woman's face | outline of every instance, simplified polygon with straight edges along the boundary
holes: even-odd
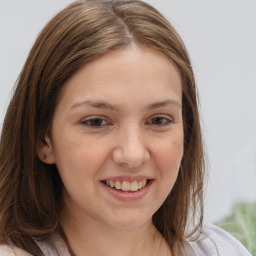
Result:
[[[50,164],[55,162],[64,185],[64,190],[63,194],[64,202],[63,210],[67,210],[72,217],[82,219],[121,228],[127,228],[136,227],[148,222],[164,201],[175,183],[183,153],[182,91],[180,76],[173,63],[163,54],[150,48],[132,45],[128,48],[114,51],[89,63],[79,70],[65,85],[61,98],[54,115],[51,134],[51,139],[46,137],[47,144],[40,151],[48,155],[45,161]]]

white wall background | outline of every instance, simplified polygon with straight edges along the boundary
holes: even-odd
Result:
[[[209,161],[209,178],[206,202],[206,217],[208,221],[216,221],[229,213],[233,204],[242,200],[251,201],[256,200],[256,60],[256,0],[217,0],[213,1],[197,0],[147,0],[164,14],[176,28],[184,40],[190,53],[195,72],[200,94],[202,119],[206,145]],[[72,1],[68,0],[0,0],[0,124],[2,124],[13,86],[25,61],[27,55],[38,33],[46,23],[53,15]]]

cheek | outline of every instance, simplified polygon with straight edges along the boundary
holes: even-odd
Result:
[[[158,176],[156,181],[155,201],[154,200],[155,209],[159,209],[164,202],[167,197],[170,193],[176,181],[179,172],[181,160],[183,155],[183,138],[175,140],[167,141],[168,140],[163,141],[157,144],[158,145],[155,149],[154,154],[155,158],[155,167],[158,171]]]
[[[157,146],[155,152],[157,164],[161,173],[161,176],[167,177],[166,182],[170,182],[174,183],[178,174],[181,161],[181,160],[183,156],[183,137],[181,136],[172,140],[163,142]]]
[[[108,154],[107,147],[102,147],[101,144],[95,142],[91,143],[89,139],[85,140],[84,141],[81,137],[75,140],[74,136],[71,140],[67,139],[64,141],[58,141],[55,148],[56,164],[62,179],[75,181],[80,184],[89,178],[92,181],[96,180],[96,177],[99,171],[106,160]]]

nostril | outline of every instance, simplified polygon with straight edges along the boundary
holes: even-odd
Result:
[[[112,153],[112,158],[115,163],[129,168],[135,168],[139,167],[143,164],[150,159],[150,155],[148,151],[145,147],[142,146],[134,147],[134,145],[123,145],[122,146],[115,148],[113,152]],[[131,142],[128,142],[128,144],[131,144]]]

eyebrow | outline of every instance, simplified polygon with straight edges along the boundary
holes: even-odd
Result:
[[[78,107],[86,105],[94,108],[110,110],[115,111],[119,111],[120,108],[118,106],[112,105],[106,102],[102,101],[98,102],[89,100],[85,100],[87,101],[80,102],[73,105],[72,106],[70,110],[72,110],[78,108]],[[146,106],[144,110],[152,110],[158,108],[165,107],[171,105],[173,105],[179,108],[181,108],[181,104],[177,101],[169,99],[167,100],[161,101],[150,104]]]
[[[168,100],[160,101],[161,102],[156,102],[152,104],[150,104],[144,109],[149,110],[150,110],[158,108],[165,107],[171,105],[178,106],[176,107],[181,108],[181,104],[177,101],[169,99]]]
[[[118,111],[118,107],[110,104],[103,101],[97,102],[89,100],[85,100],[87,101],[80,102],[73,105],[72,104],[71,110],[72,110],[84,105],[90,106],[95,108],[111,110]]]

